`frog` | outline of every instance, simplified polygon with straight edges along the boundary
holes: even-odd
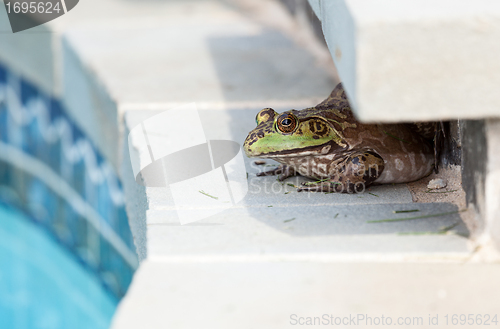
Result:
[[[298,110],[293,109],[279,113],[271,108],[263,108],[256,116],[256,127],[249,133],[244,142],[243,149],[249,158],[273,159],[281,165],[271,170],[262,172],[256,176],[278,175],[279,181],[298,175],[314,180],[302,183],[296,191],[355,193],[361,193],[372,185],[412,182],[429,175],[435,167],[436,157],[432,139],[436,131],[434,123],[362,123],[356,119],[343,86],[340,82],[327,98],[316,106]]]

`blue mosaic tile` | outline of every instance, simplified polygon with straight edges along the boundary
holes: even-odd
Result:
[[[103,286],[119,299],[125,293],[131,281],[137,262],[133,240],[126,214],[121,183],[109,164],[91,142],[66,113],[60,102],[46,95],[26,80],[13,74],[0,64],[0,146],[12,148],[22,155],[15,157],[0,158],[0,202],[19,208],[39,225],[50,232],[54,239],[71,252],[87,270],[95,274],[101,281]],[[126,247],[125,249],[111,237],[105,235],[101,228],[105,226],[109,227]],[[37,177],[32,168],[36,168],[48,174]],[[65,135],[60,135],[62,126],[69,128]],[[15,95],[15,99],[6,97],[7,91]],[[86,207],[93,209],[95,215],[85,211]],[[68,157],[65,146],[74,154]],[[67,193],[77,195],[73,199]],[[22,106],[18,107],[16,102],[20,102]],[[99,222],[96,229],[95,222]]]

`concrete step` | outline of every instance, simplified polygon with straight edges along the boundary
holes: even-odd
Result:
[[[118,315],[114,320],[113,328],[239,328],[288,328],[296,326],[329,326],[369,328],[380,327],[407,328],[440,328],[453,327],[461,314],[472,314],[474,321],[470,327],[480,327],[474,319],[493,319],[498,313],[498,277],[500,269],[497,265],[481,265],[445,264],[326,262],[230,261],[213,260],[202,262],[171,261],[167,262],[145,261],[138,270],[129,293],[120,305]]]
[[[466,1],[458,3],[450,0],[431,1],[399,0],[368,1],[364,0],[308,0],[322,23],[323,32],[340,77],[356,113],[361,120],[372,122],[428,121],[454,119],[481,119],[500,116],[500,94],[495,91],[500,82],[500,66],[497,59],[500,53],[500,45],[497,41],[500,37],[500,4],[495,1]]]

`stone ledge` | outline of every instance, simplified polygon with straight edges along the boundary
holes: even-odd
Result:
[[[500,83],[500,66],[498,60],[500,49],[500,5],[496,1],[457,2],[446,0],[433,1],[395,0],[374,1],[358,0],[308,0],[322,22],[323,30],[330,51],[354,109],[360,120],[368,122],[402,122],[456,119],[480,119],[500,116],[500,94],[496,90]]]
[[[119,306],[119,316],[114,319],[113,327],[122,329],[144,327],[149,329],[182,328],[288,328],[292,325],[290,315],[295,314],[299,317],[321,317],[325,314],[337,317],[346,317],[364,314],[373,317],[391,317],[394,327],[398,317],[423,317],[423,327],[441,327],[445,325],[445,315],[460,314],[488,314],[492,316],[498,312],[498,278],[500,267],[492,265],[425,264],[333,263],[279,262],[260,262],[172,263],[145,261],[137,272],[129,294]],[[440,326],[428,326],[429,314],[433,316],[439,315]],[[359,323],[361,328],[374,328],[373,324]]]

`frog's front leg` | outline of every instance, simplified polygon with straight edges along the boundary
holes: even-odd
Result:
[[[290,177],[297,175],[297,173],[293,167],[285,165],[282,164],[276,168],[268,171],[258,173],[257,176],[266,176],[279,175],[278,178],[279,181],[282,181]]]
[[[380,177],[384,168],[384,162],[381,156],[374,152],[370,151],[357,152],[350,155],[339,161],[335,161],[330,165],[335,166],[329,171],[333,173],[329,178],[315,182],[307,182],[302,184],[303,186],[299,187],[297,191],[331,192],[350,193],[357,193],[362,192],[378,178]]]

